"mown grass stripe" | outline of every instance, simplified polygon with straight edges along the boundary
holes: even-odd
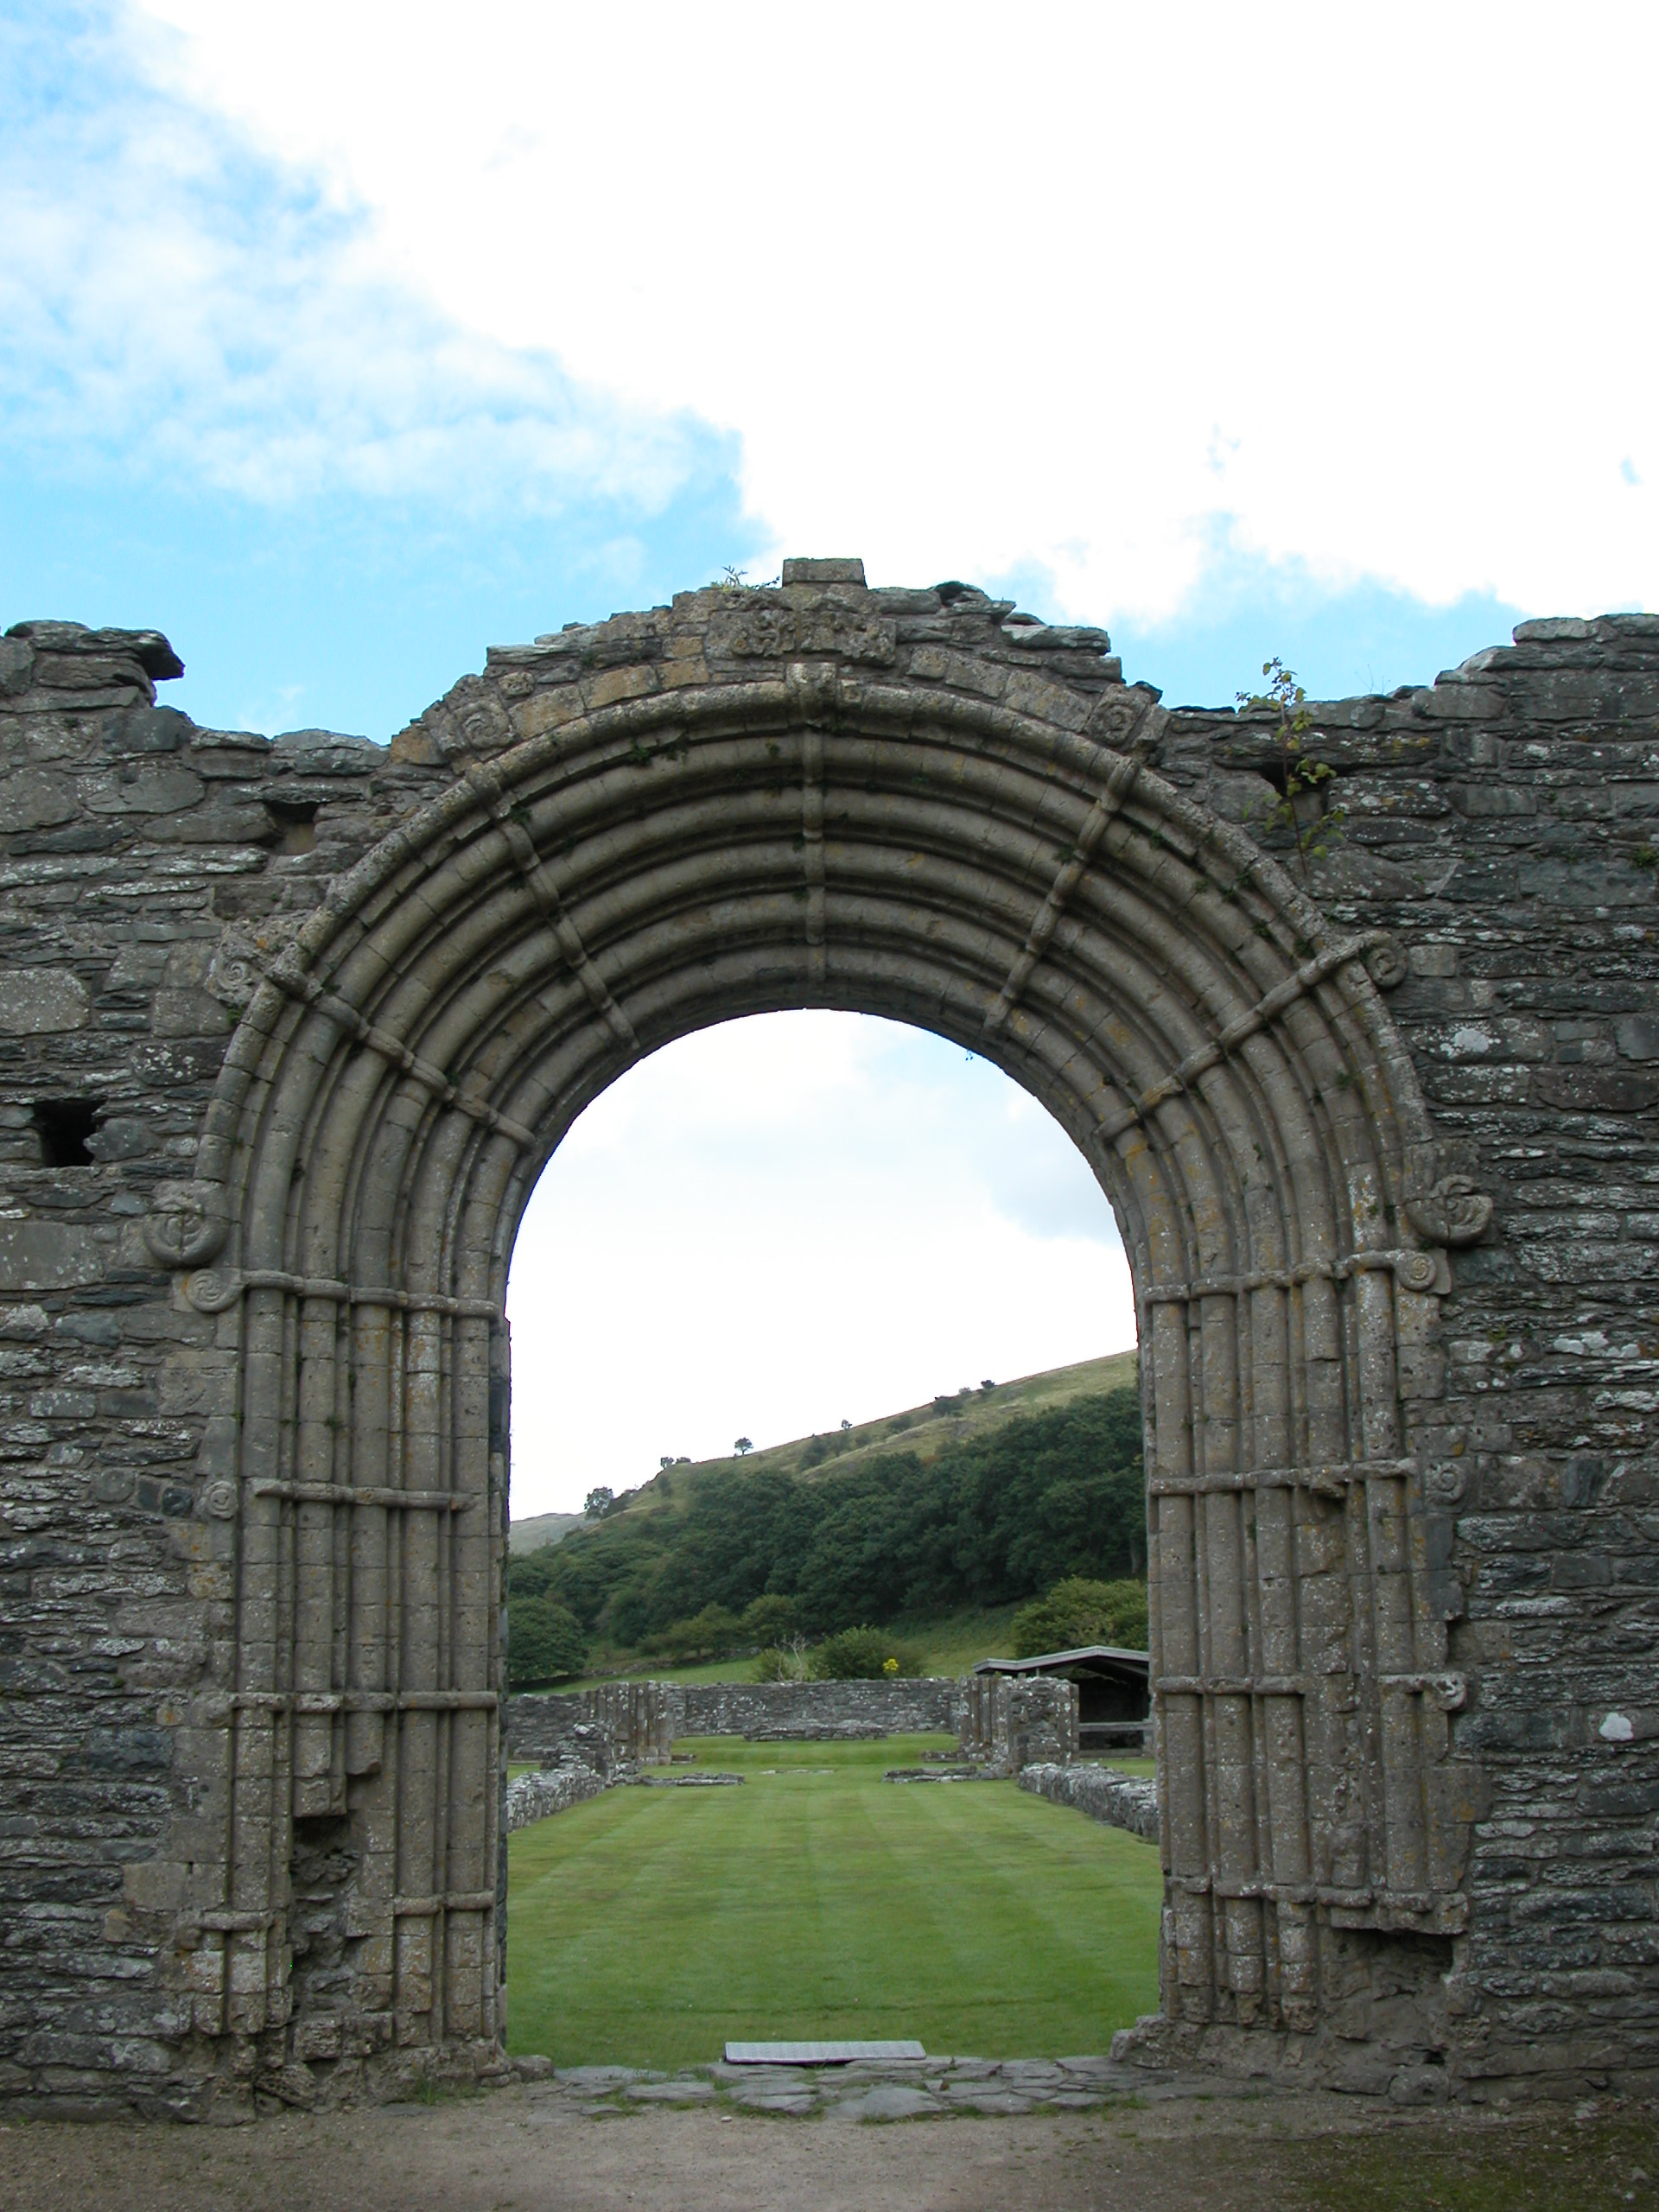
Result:
[[[919,2037],[931,2052],[1041,2056],[1105,2047],[1113,2031],[1154,2005],[1160,1878],[1153,1847],[1001,1783],[884,1784],[884,1766],[915,1764],[932,1738],[899,1738],[871,1745],[744,1745],[724,1741],[696,1748],[705,1764],[745,1773],[743,1788],[714,1791],[619,1790],[518,1833],[511,1841],[509,2040],[514,2051],[545,2051],[559,2063],[613,2063],[670,2066],[714,2060],[727,2038]]]

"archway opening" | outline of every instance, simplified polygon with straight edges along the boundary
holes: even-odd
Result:
[[[688,594],[671,607],[496,654],[392,747],[392,763],[442,780],[328,891],[263,972],[219,1075],[189,1186],[162,1190],[143,1233],[200,1315],[223,1314],[215,1351],[230,1415],[204,1446],[205,1510],[225,1522],[224,1697],[205,1720],[181,1936],[200,2032],[223,2042],[279,2031],[293,2048],[429,2049],[442,2065],[493,2063],[502,1912],[500,1582],[508,1437],[507,1263],[527,1195],[582,1109],[658,1046],[737,1015],[816,1007],[894,1017],[992,1057],[1053,1114],[1112,1193],[1135,1275],[1147,1422],[1151,1649],[1163,1799],[1162,2009],[1183,2025],[1312,2031],[1345,2015],[1357,1962],[1460,1930],[1471,1797],[1448,1729],[1463,1688],[1445,1666],[1452,1589],[1419,1459],[1425,1405],[1438,1395],[1445,1246],[1477,1234],[1491,1206],[1447,1166],[1381,993],[1405,972],[1392,939],[1340,929],[1245,836],[1186,797],[1152,695],[1125,685],[1100,633],[1042,629],[965,588],[868,593],[857,563],[790,563],[778,592]],[[338,1931],[338,1989],[292,1989],[296,1852],[316,1821],[348,1826],[306,1901]]]
[[[809,1011],[747,1018],[696,1033],[639,1063],[584,1111],[552,1157],[525,1211],[509,1279],[514,1377],[509,1603],[510,1789],[509,2048],[573,2065],[710,2063],[728,2038],[917,2037],[930,2051],[1028,2059],[1095,2048],[1156,2002],[1156,1846],[1015,1790],[1005,1752],[967,1737],[963,1677],[976,1663],[1099,1637],[1146,1645],[1144,1485],[1132,1286],[1109,1204],[1072,1140],[993,1063],[916,1028],[851,1014]],[[886,1773],[978,1784],[941,1794],[882,1784]],[[1119,1731],[1120,1771],[1150,1768],[1138,1731]],[[626,1803],[587,1788],[592,1780],[645,1785]],[[1066,1728],[1028,1753],[1076,1751]],[[654,1700],[655,1733],[637,1728],[640,1697]]]

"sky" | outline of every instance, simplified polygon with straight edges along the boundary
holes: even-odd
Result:
[[[0,626],[41,615],[163,628],[188,668],[168,697],[213,727],[337,728],[385,740],[499,644],[657,601],[735,567],[762,579],[788,554],[860,554],[873,583],[970,580],[1046,616],[1105,626],[1127,669],[1176,702],[1226,702],[1278,654],[1318,697],[1424,681],[1534,615],[1659,604],[1659,291],[1653,284],[1659,15],[1650,5],[1136,5],[676,7],[156,0],[149,6],[0,0]],[[789,1435],[959,1383],[1128,1342],[1121,1258],[1092,1184],[1051,1182],[1052,1135],[991,1069],[877,1024],[784,1016],[671,1046],[592,1108],[543,1179],[515,1266],[517,1512],[640,1479],[663,1454]],[[624,1379],[599,1309],[558,1289],[601,1274],[641,1326]],[[694,1329],[696,1360],[675,1353],[671,1283],[719,1285]],[[673,1102],[671,1178],[642,1137]],[[734,1159],[724,1111],[741,1075],[747,1134]],[[958,1290],[967,1250],[987,1254],[976,1299]]]

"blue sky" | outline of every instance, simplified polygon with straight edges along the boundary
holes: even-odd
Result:
[[[858,552],[875,582],[976,580],[1047,616],[1104,625],[1130,674],[1179,702],[1225,702],[1278,653],[1319,696],[1426,680],[1532,614],[1654,604],[1659,591],[1659,315],[1648,279],[1659,156],[1644,104],[1659,55],[1652,10],[1600,7],[1566,41],[1542,8],[1139,8],[842,5],[832,21],[735,5],[716,18],[646,1],[628,13],[492,0],[468,11],[348,0],[67,6],[0,0],[0,625],[41,614],[165,629],[188,666],[170,699],[213,727],[330,727],[386,738],[499,643],[667,597],[734,565],[765,575],[785,553]],[[952,1388],[969,1337],[991,1370],[1077,1352],[1077,1265],[1099,1269],[1098,1343],[1123,1326],[1121,1259],[1090,1189],[1035,1207],[992,1168],[1011,1143],[1047,1159],[998,1077],[934,1043],[859,1026],[811,1045],[865,1134],[845,1146],[802,1135],[786,1027],[683,1046],[688,1096],[720,1096],[721,1051],[773,1118],[746,1142],[768,1211],[804,1248],[887,1247],[949,1325],[887,1326],[879,1359],[847,1320],[856,1294],[829,1264],[811,1280],[823,1375],[712,1351],[607,1428],[556,1391],[519,1448],[520,1507],[649,1471],[659,1453],[826,1419],[823,1404]],[[523,1281],[571,1274],[599,1243],[671,1276],[673,1237],[709,1258],[735,1208],[714,1118],[688,1111],[679,1180],[708,1203],[672,1223],[626,1143],[572,1144],[531,1212]],[[950,1304],[964,1218],[1006,1240],[976,1319]],[[927,1208],[912,1205],[919,1128],[950,1171]],[[597,1371],[567,1312],[555,1376]],[[515,1305],[521,1344],[559,1304],[548,1289]]]

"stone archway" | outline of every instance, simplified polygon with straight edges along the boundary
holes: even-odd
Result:
[[[689,594],[673,607],[494,655],[399,741],[404,759],[454,772],[448,787],[372,847],[258,976],[219,1078],[194,1176],[148,1224],[194,1309],[215,1316],[226,1398],[207,1500],[227,1580],[216,1692],[201,1705],[179,1931],[196,2030],[225,2052],[258,2038],[293,2063],[429,2044],[459,2064],[493,2050],[501,2028],[500,1588],[509,1361],[502,1306],[515,1227],[538,1172],[580,1109],[639,1056],[702,1025],[784,1007],[848,1007],[917,1023],[991,1058],[1050,1109],[1090,1160],[1122,1224],[1140,1311],[1166,1900],[1161,1989],[1169,2021],[1318,2033],[1352,1998],[1354,1944],[1449,1936],[1463,1926],[1467,1774],[1450,1759],[1447,1715],[1457,1705],[1412,1425],[1432,1376],[1446,1246],[1478,1234],[1490,1208],[1440,1164],[1412,1066],[1379,995],[1402,970],[1389,939],[1338,931],[1243,832],[1196,807],[1144,764],[1162,720],[1154,693],[1125,686],[1100,633],[1012,626],[976,594],[969,624],[941,593],[868,593],[857,563],[793,563],[776,592]],[[339,1967],[326,1982],[292,1974],[296,1853],[308,1914],[333,1917]]]

